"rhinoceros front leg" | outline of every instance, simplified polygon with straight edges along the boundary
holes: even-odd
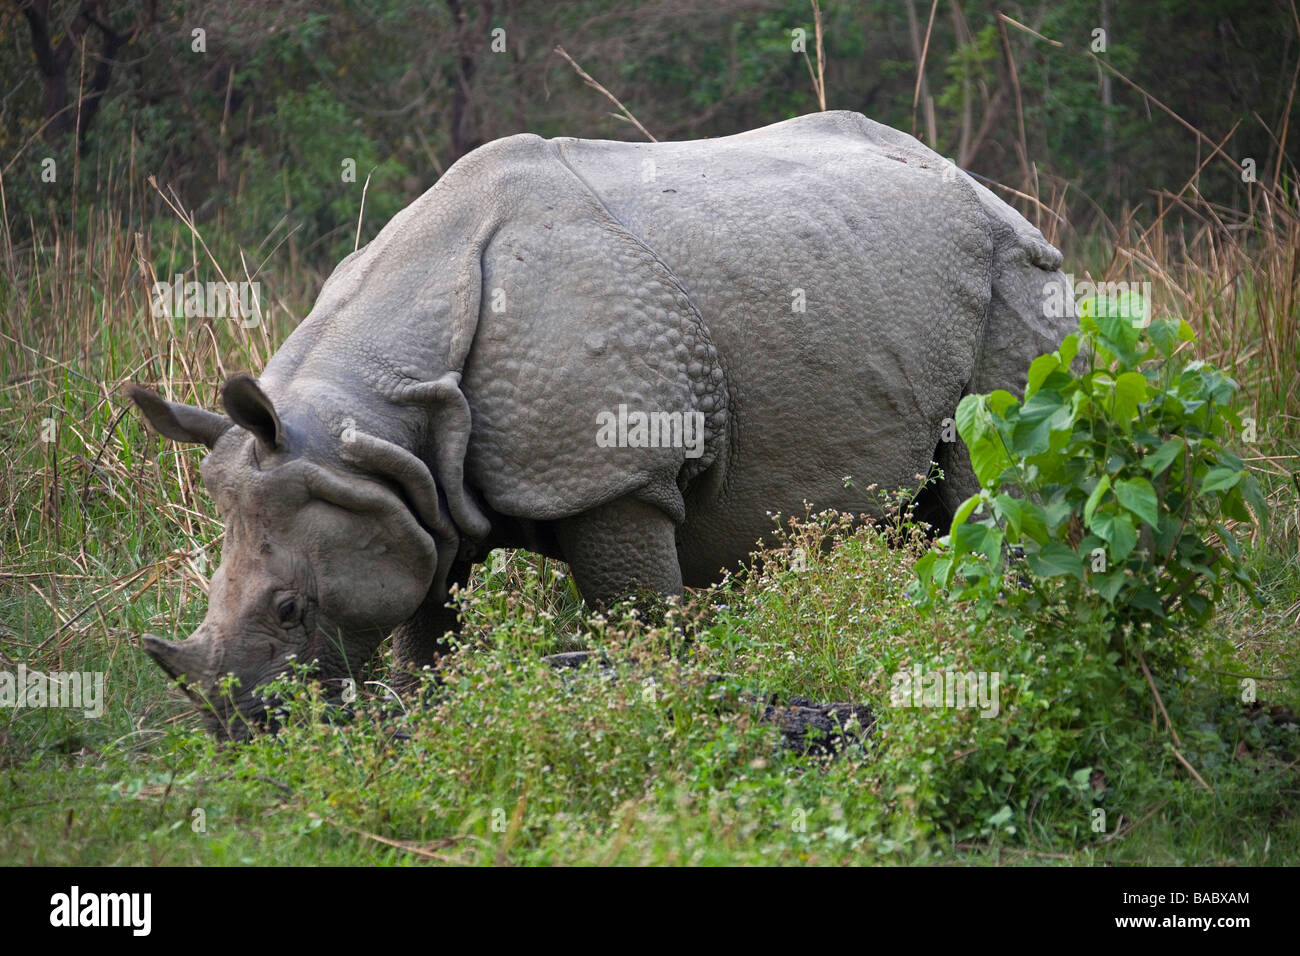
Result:
[[[644,595],[647,591],[663,597],[682,595],[682,577],[676,549],[675,524],[662,510],[633,498],[625,497],[556,523],[556,534],[562,555],[568,563],[584,599],[594,607],[605,607],[622,599]]]
[[[457,609],[434,597],[431,591],[414,615],[393,631],[395,663],[399,671],[411,674],[418,672],[426,665],[432,666],[436,664],[438,657],[449,652],[450,646],[446,639],[446,633],[460,630]],[[449,575],[448,585],[456,584],[463,587],[468,579],[471,568],[469,563],[454,565]]]

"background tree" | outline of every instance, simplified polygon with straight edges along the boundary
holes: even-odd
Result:
[[[70,137],[92,169],[78,188],[153,173],[203,219],[215,218],[246,242],[287,241],[290,253],[327,260],[352,247],[358,207],[357,189],[340,178],[340,165],[349,158],[368,185],[363,240],[473,146],[513,132],[637,139],[639,135],[553,51],[560,44],[661,139],[725,135],[819,108],[798,33],[813,57],[813,10],[806,0],[722,0],[703,9],[688,0],[582,0],[561,4],[528,0],[291,0],[278,4],[197,0],[10,0],[0,8],[0,169],[20,234],[29,215],[70,215],[77,203],[49,204],[50,190],[37,190],[40,157],[67,160]],[[1243,202],[1242,163],[1271,183],[1295,174],[1300,22],[1291,0],[1160,0],[1136,5],[1094,0],[994,4],[988,0],[824,0],[822,10],[827,106],[855,110],[914,133],[976,175],[1049,201],[1061,196],[1078,228],[1151,201],[1153,191],[1177,194],[1202,163],[1205,198],[1234,207]],[[162,210],[159,198],[138,197],[130,215],[147,218]],[[245,200],[229,210],[232,190]]]

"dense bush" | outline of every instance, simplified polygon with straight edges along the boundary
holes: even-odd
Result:
[[[1233,404],[1238,385],[1228,376],[1179,347],[1194,337],[1186,321],[1167,318],[1150,321],[1143,301],[1132,295],[1121,299],[1090,298],[1080,304],[1080,332],[1031,364],[1023,402],[1004,391],[964,397],[955,416],[982,490],[962,503],[940,548],[918,562],[919,591],[976,600],[981,617],[1000,610],[1021,621],[1046,614],[1053,621],[1068,618],[1125,633],[1155,634],[1208,621],[1228,581],[1249,585],[1237,535],[1265,513],[1264,499],[1253,476],[1227,446],[1231,431],[1250,433],[1254,425]],[[1006,586],[1005,546],[1022,549],[1028,577],[1024,587]]]
[[[983,488],[960,506],[947,535],[918,560],[911,593],[923,606],[971,608],[972,669],[1001,674],[1004,718],[972,726],[964,766],[927,791],[958,834],[973,836],[1025,826],[1037,810],[1040,830],[1055,815],[1076,838],[1094,824],[1091,814],[1059,815],[1073,801],[1085,809],[1125,791],[1165,787],[1158,748],[1180,740],[1175,726],[1185,721],[1202,730],[1192,755],[1171,749],[1180,764],[1193,767],[1198,759],[1220,767],[1245,737],[1263,732],[1247,722],[1233,683],[1216,671],[1233,651],[1223,634],[1205,629],[1227,587],[1237,582],[1254,594],[1240,538],[1266,509],[1258,485],[1227,443],[1254,427],[1233,404],[1238,386],[1218,369],[1190,357],[1191,328],[1178,318],[1150,321],[1145,302],[1132,297],[1082,301],[1079,332],[1031,364],[1023,401],[1004,391],[965,397],[955,418]],[[909,748],[934,729],[914,720]],[[1164,712],[1163,726],[1153,733],[1152,706]]]

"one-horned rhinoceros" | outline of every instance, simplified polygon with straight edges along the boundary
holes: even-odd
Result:
[[[225,416],[168,401],[135,385],[129,393],[158,433],[211,448],[201,473],[225,520],[226,536],[204,623],[184,642],[145,637],[147,651],[196,698],[213,702],[207,719],[218,733],[235,733],[266,714],[256,689],[298,659],[333,681],[364,663],[391,632],[398,661],[409,668],[433,661],[455,619],[448,590],[494,547],[520,547],[566,560],[585,599],[598,606],[643,588],[669,596],[710,582],[773,530],[770,513],[802,513],[806,504],[856,513],[873,510],[869,488],[913,487],[936,459],[947,476],[932,504],[947,510],[977,488],[964,446],[941,439],[964,393],[1022,389],[1029,359],[1056,346],[1072,325],[1060,254],[1013,209],[915,139],[852,112],[826,112],[715,140],[645,144],[514,135],[471,152],[328,277],[312,310],[256,379],[236,374],[221,389]],[[227,673],[240,679],[232,699],[222,704],[214,689]]]

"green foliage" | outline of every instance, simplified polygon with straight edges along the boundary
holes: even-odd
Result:
[[[661,140],[726,135],[818,108],[805,54],[791,49],[793,30],[804,30],[809,60],[816,57],[812,11],[807,0],[720,0],[703,8],[664,1],[580,0],[563,4],[506,5],[340,0],[297,8],[291,17],[265,4],[201,5],[190,0],[114,5],[96,18],[127,43],[110,56],[100,26],[75,35],[80,4],[57,0],[48,7],[50,40],[64,46],[60,72],[38,70],[37,41],[17,3],[0,6],[0,161],[11,230],[19,235],[107,195],[127,214],[149,218],[167,208],[143,186],[147,175],[174,190],[201,225],[221,215],[232,193],[254,197],[260,217],[220,224],[245,244],[263,241],[284,215],[298,230],[287,245],[333,257],[359,202],[334,210],[339,191],[338,163],[351,155],[362,173],[380,167],[367,198],[377,224],[427,186],[469,147],[511,133],[640,138],[552,52],[559,40]],[[1254,159],[1262,179],[1271,178],[1280,131],[1296,124],[1300,100],[1289,95],[1296,53],[1293,18],[1247,0],[1166,0],[1140,5],[1112,4],[1104,51],[1097,46],[1099,8],[1093,0],[1062,0],[1042,8],[984,2],[954,3],[929,20],[926,9],[886,0],[825,0],[821,7],[827,106],[853,110],[928,139],[927,102],[917,96],[917,59],[925,42],[925,73],[935,117],[934,147],[991,180],[1023,188],[1024,162],[1041,171],[1042,195],[1067,182],[1114,217],[1122,200],[1145,201],[1151,189],[1181,190],[1209,144],[1222,141],[1225,156]],[[79,171],[70,132],[48,112],[61,99],[70,104],[101,65],[107,85],[82,145]],[[1205,198],[1239,209],[1251,194],[1219,157],[1196,184]],[[1145,94],[1102,69],[1118,71],[1200,131],[1202,138],[1155,110]],[[58,160],[58,182],[40,179],[44,159]],[[1041,40],[997,18],[1001,12],[1047,37]],[[194,50],[191,29],[202,22],[207,50]],[[1111,79],[1113,104],[1105,106],[1098,87],[1100,78]],[[86,40],[85,59],[75,55],[77,35]],[[491,46],[497,29],[504,31],[504,48]],[[1028,155],[1007,146],[1023,137]]]
[[[960,505],[947,535],[917,561],[910,593],[920,606],[971,608],[972,666],[1002,675],[1004,719],[971,730],[969,766],[946,774],[940,793],[953,828],[970,837],[1013,837],[1033,820],[1037,836],[1080,839],[1109,830],[1094,824],[1141,792],[1185,792],[1186,780],[1175,786],[1169,744],[1150,723],[1153,693],[1175,725],[1203,728],[1183,760],[1230,771],[1233,748],[1258,746],[1226,664],[1233,650],[1221,631],[1206,629],[1234,581],[1256,596],[1240,532],[1265,515],[1265,501],[1253,476],[1227,445],[1243,426],[1235,382],[1213,366],[1190,358],[1191,329],[1182,319],[1151,319],[1140,297],[1092,298],[1081,302],[1079,332],[1030,364],[1023,401],[1004,391],[964,398],[955,417],[982,489]],[[986,803],[991,791],[999,790],[1004,812]]]
[[[1080,331],[1030,365],[1023,402],[1005,391],[964,397],[956,413],[957,428],[970,451],[973,468],[983,487],[961,505],[940,547],[919,561],[916,594],[933,599],[940,593],[975,602],[982,619],[993,612],[1056,621],[1066,608],[1075,620],[1093,622],[1114,632],[1160,634],[1209,621],[1229,582],[1251,586],[1238,539],[1240,528],[1266,516],[1266,505],[1256,480],[1228,446],[1232,431],[1243,428],[1235,381],[1211,365],[1189,359],[1192,330],[1185,321],[1167,318],[1151,321],[1139,296],[1092,298],[1080,303]],[[1007,584],[1006,549],[1021,549],[1029,587]]]
[[[915,606],[904,597],[925,539],[904,521],[853,525],[846,516],[822,515],[790,524],[778,548],[761,553],[753,571],[704,594],[661,629],[625,617],[581,615],[556,564],[517,555],[482,569],[462,599],[465,634],[436,681],[394,700],[381,667],[373,683],[361,674],[349,713],[327,705],[308,675],[290,675],[273,683],[279,731],[224,748],[199,731],[161,673],[133,649],[101,637],[64,666],[111,666],[106,717],[87,724],[56,710],[5,712],[0,725],[0,855],[17,862],[118,864],[669,863],[828,864],[998,859],[1004,848],[1065,854],[1077,862],[1286,862],[1300,840],[1285,790],[1295,787],[1285,728],[1235,707],[1231,680],[1167,683],[1164,699],[1183,732],[1183,753],[1216,789],[1213,795],[1194,786],[1151,725],[1143,682],[1096,648],[1101,634],[1045,630],[1019,638],[998,629],[970,627],[962,605]],[[796,754],[760,716],[756,694],[865,702],[878,718],[868,740],[835,756]],[[894,698],[896,675],[919,666],[929,672],[999,672],[995,710],[922,705]],[[1165,808],[1166,832],[1135,846],[1115,837],[1116,827]],[[579,669],[556,670],[537,659],[577,638],[598,654]],[[151,611],[121,601],[105,608],[131,634],[147,623]],[[202,615],[203,595],[193,593],[175,626],[190,629]],[[1232,640],[1225,635],[1210,664],[1232,671]],[[122,519],[97,505],[94,527],[107,527]],[[1093,830],[1096,809],[1109,812],[1105,835]],[[55,627],[52,616],[35,624],[37,634]]]
[[[267,140],[276,144],[274,150],[247,149],[242,158],[248,177],[246,201],[240,205],[239,235],[251,238],[270,236],[278,227],[324,245],[324,259],[335,262],[353,251],[361,205],[361,189],[367,188],[361,243],[368,241],[406,202],[397,187],[407,171],[398,160],[380,158],[375,142],[350,121],[350,109],[320,88],[314,86],[303,93],[285,92],[274,109],[259,121]],[[354,180],[343,181],[342,162],[354,163]]]

